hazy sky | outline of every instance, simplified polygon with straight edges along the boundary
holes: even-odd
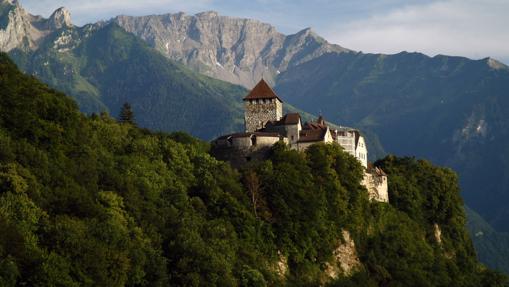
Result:
[[[293,0],[124,0],[19,0],[26,9],[33,14],[48,16],[58,7],[65,6],[70,10],[75,24],[80,25],[99,20],[105,20],[120,14],[135,15],[162,14],[183,11],[190,14],[208,10],[218,11],[222,15],[253,18],[273,24],[282,32],[289,35],[309,26],[329,41],[354,50],[366,52],[396,53],[404,50],[422,52],[431,56],[438,54],[457,55],[478,59],[490,56],[509,64],[509,0],[445,0],[441,1],[389,0],[372,1],[358,0],[319,0],[315,1]]]

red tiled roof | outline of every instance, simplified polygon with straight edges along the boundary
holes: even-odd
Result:
[[[281,120],[285,125],[289,125],[298,124],[300,120],[300,114],[298,113],[288,113],[290,114],[286,114]]]
[[[316,122],[308,122],[304,125],[303,129],[318,130],[326,130],[328,126],[322,116],[320,116],[317,120]]]
[[[273,126],[293,125],[295,125],[299,123],[300,119],[300,114],[298,113],[289,113],[284,116],[278,121],[271,121],[267,122],[266,127]]]
[[[327,130],[317,129],[308,129],[300,131],[299,142],[314,142],[323,141]]]
[[[276,94],[268,84],[262,79],[260,81],[250,92],[243,100],[245,101],[249,100],[264,99],[278,99],[281,103],[282,101]]]

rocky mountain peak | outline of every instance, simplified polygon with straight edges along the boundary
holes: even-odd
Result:
[[[323,43],[327,43],[327,41],[316,33],[315,32],[311,27],[308,27],[296,33],[297,34],[290,35],[290,37],[295,38],[302,39],[302,41],[306,41],[307,40],[312,39],[319,42]]]
[[[506,65],[492,58],[485,58],[486,62],[489,67],[495,70],[501,70],[499,69],[509,70],[509,67]]]
[[[274,83],[275,77],[292,65],[297,65],[326,53],[333,52],[342,53],[350,50],[329,43],[317,35],[309,28],[305,29],[294,35],[285,35],[279,32],[272,25],[251,19],[222,16],[214,11],[207,11],[193,15],[186,15],[182,13],[139,17],[120,16],[112,20],[128,31],[145,40],[149,45],[163,53],[167,57],[180,62],[196,71],[218,79],[251,88],[263,77],[270,83]]]
[[[0,5],[0,51],[7,52],[15,48],[27,48],[31,46],[30,37],[26,37],[31,33],[31,17],[19,4],[17,0],[1,0]],[[28,38],[28,41],[25,40]]]
[[[0,0],[0,4],[6,4],[10,5],[19,6],[19,2],[16,0]]]
[[[49,20],[49,24],[50,28],[56,29],[60,29],[64,27],[72,27],[71,15],[70,11],[66,8],[64,7],[60,7],[52,14],[48,20]]]
[[[36,50],[46,37],[56,31],[64,27],[72,27],[70,13],[66,8],[62,7],[58,9],[51,15],[49,19],[46,19],[41,16],[35,16],[25,11],[17,0],[0,0],[0,51],[8,52],[14,49],[29,50]]]
[[[205,12],[197,13],[195,16],[199,18],[214,18],[219,16],[218,12],[214,11],[203,11]]]
[[[307,35],[314,34],[314,32],[311,27],[307,27],[296,33],[298,35]]]

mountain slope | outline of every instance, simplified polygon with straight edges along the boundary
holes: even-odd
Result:
[[[136,37],[126,32],[113,22],[93,24],[77,27],[72,25],[69,12],[64,8],[57,9],[49,19],[30,15],[18,4],[5,1],[1,4],[6,10],[6,16],[2,18],[9,26],[4,32],[22,39],[16,46],[10,39],[0,40],[0,44],[24,71],[36,76],[53,87],[57,88],[74,97],[79,104],[81,110],[87,113],[97,113],[105,111],[117,116],[123,103],[128,102],[132,105],[139,126],[164,131],[183,130],[204,139],[210,139],[221,134],[241,130],[243,122],[242,105],[242,97],[248,92],[240,87],[229,84],[192,72],[187,68],[168,59]],[[41,37],[37,38],[27,31],[40,31]],[[297,111],[289,105],[288,110]],[[23,43],[32,43],[26,47]],[[310,115],[304,117],[309,120]]]
[[[127,31],[143,39],[152,47],[156,49],[169,58],[180,62],[194,70],[218,79],[251,88],[263,77],[271,83],[277,74],[291,67],[310,60],[328,52],[348,52],[348,50],[337,45],[330,44],[309,29],[305,29],[293,35],[284,35],[278,32],[273,26],[254,20],[221,16],[214,12],[204,12],[192,16],[181,13],[138,17],[122,16],[117,17],[112,20]]]
[[[172,62],[147,46],[140,40],[113,24],[102,26],[87,26],[82,29],[63,30],[53,38],[49,38],[47,44],[28,56],[25,61],[18,61],[24,70],[39,77],[46,82],[76,96],[83,110],[89,112],[99,112],[103,106],[114,115],[118,114],[120,107],[125,101],[132,105],[137,121],[141,126],[157,130],[186,130],[201,138],[210,138],[223,132],[238,129],[241,123],[237,119],[241,118],[240,97],[245,93],[244,89],[202,76],[194,73],[184,67]],[[76,43],[70,48],[55,48],[54,43],[61,41],[68,38],[70,43]],[[19,55],[12,53],[16,59],[21,59]]]
[[[130,102],[135,112],[137,121],[141,126],[157,130],[186,130],[197,136],[208,139],[223,133],[238,130],[242,124],[241,97],[246,93],[244,89],[197,74],[184,67],[169,60],[156,51],[150,48],[141,40],[123,30],[113,23],[107,24],[103,23],[78,27],[72,25],[69,12],[64,8],[60,8],[48,19],[30,15],[16,2],[3,0],[1,4],[0,16],[5,25],[0,30],[0,50],[8,52],[23,70],[36,76],[52,86],[62,90],[76,98],[82,110],[88,113],[106,111],[117,115],[123,102]]]
[[[485,220],[472,210],[466,207],[467,222],[467,226],[475,248],[478,255],[479,260],[491,268],[509,274],[509,263],[507,259],[509,256],[509,233],[505,232],[498,232],[491,227]]]
[[[154,133],[125,123],[121,124],[106,115],[88,117],[80,113],[72,99],[21,73],[5,54],[0,53],[0,215],[0,286],[7,286],[353,286],[505,286],[506,278],[479,265],[464,226],[464,216],[455,175],[451,170],[436,167],[425,161],[389,157],[380,162],[393,178],[390,188],[393,205],[369,202],[367,190],[361,186],[362,168],[356,159],[334,145],[315,145],[304,154],[276,144],[269,159],[238,171],[206,154],[207,144],[183,134]],[[345,268],[344,259],[354,262]],[[426,204],[430,200],[437,203],[434,207]],[[257,201],[251,200],[255,188]]]
[[[509,68],[491,59],[475,61],[459,57],[436,56],[432,58],[416,53],[402,53],[394,55],[359,54],[329,54],[295,67],[280,75],[276,89],[285,100],[301,108],[305,107],[310,112],[320,111],[332,121],[347,124],[376,132],[387,152],[404,155],[412,154],[429,158],[434,162],[452,167],[459,172],[466,203],[478,212],[498,229],[509,230],[507,202],[509,202],[509,145],[509,99],[506,94],[509,89]]]

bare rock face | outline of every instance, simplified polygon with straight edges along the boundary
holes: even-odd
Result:
[[[64,27],[72,27],[71,15],[69,11],[64,7],[60,7],[62,8],[57,9],[50,17],[48,20],[49,28],[52,29],[56,30],[60,29]]]
[[[0,3],[0,51],[8,52],[14,49],[29,50],[36,50],[45,37],[53,32],[65,27],[72,27],[70,14],[66,8],[58,8],[48,20],[40,16],[35,16],[28,13],[22,8],[16,0],[2,0]]]
[[[442,232],[440,227],[436,222],[434,225],[434,235],[437,242],[437,243],[442,244]]]
[[[347,52],[348,50],[337,45],[331,45],[308,28],[296,34],[287,36],[280,33],[272,26],[255,20],[221,16],[214,12],[205,12],[191,16],[183,13],[141,17],[119,16],[112,20],[127,31],[136,35],[171,59],[179,61],[194,70],[218,79],[252,88],[262,77],[272,84],[277,75],[291,66],[299,64],[329,52]]]
[[[276,273],[279,277],[284,278],[285,278],[288,273],[289,266],[288,265],[288,258],[278,251],[278,255],[279,259],[277,263],[276,269]]]
[[[350,276],[361,268],[361,263],[358,257],[357,252],[355,247],[355,243],[350,234],[346,229],[342,231],[343,238],[343,242],[338,246],[334,252],[333,256],[334,260],[326,265],[325,273],[327,277],[322,281],[325,283],[338,278],[341,276]]]
[[[0,3],[0,51],[9,51],[15,48],[22,47],[29,47],[33,44],[30,38],[26,36],[30,33],[31,27],[30,23],[28,20],[28,14],[19,6],[17,2],[9,0],[5,0]]]

